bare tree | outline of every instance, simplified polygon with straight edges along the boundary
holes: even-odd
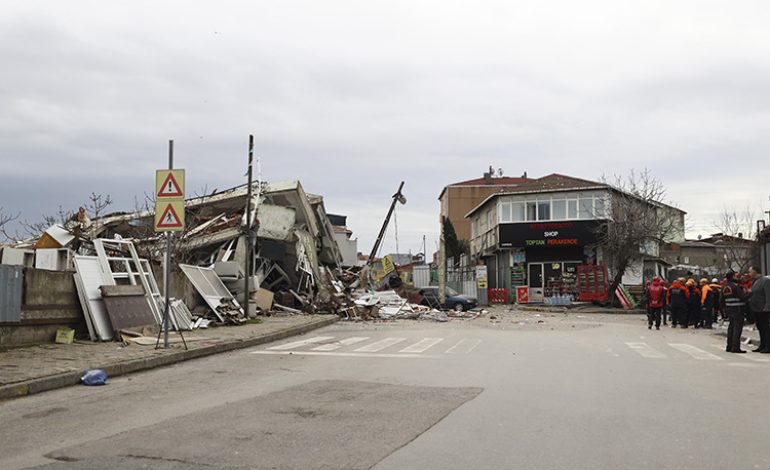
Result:
[[[86,211],[92,215],[94,219],[102,216],[105,209],[114,203],[109,194],[106,195],[98,194],[92,192],[88,199],[88,201],[84,207]]]
[[[748,268],[758,257],[758,251],[756,227],[757,213],[750,205],[740,210],[725,207],[714,226],[722,233],[714,236],[712,241],[718,248],[718,252],[723,258],[723,267],[738,272],[745,272]]]
[[[7,231],[9,224],[15,221],[19,218],[20,214],[15,214],[6,213],[3,207],[0,207],[0,234],[4,239],[4,241],[12,240]]]
[[[651,174],[650,170],[646,169],[640,172],[632,171],[626,177],[616,176],[609,181],[603,176],[602,181],[612,187],[610,202],[610,219],[600,224],[598,231],[599,245],[604,249],[612,275],[609,291],[610,298],[614,299],[616,290],[628,268],[644,258],[645,254],[656,249],[659,245],[684,236],[684,222],[683,213],[671,206],[662,203],[666,196],[665,186]]]

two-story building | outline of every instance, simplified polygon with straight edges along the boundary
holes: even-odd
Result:
[[[599,264],[609,256],[601,245],[601,230],[611,218],[611,204],[617,190],[607,184],[556,174],[552,174],[520,185],[513,189],[491,195],[466,215],[471,225],[471,257],[487,266],[489,286],[513,289],[519,286],[528,286],[530,302],[539,302],[556,293],[576,293],[577,267],[584,264]],[[640,268],[647,272],[646,261],[651,263],[654,274],[662,274],[663,266],[658,266],[655,257],[641,254],[655,252],[657,247],[640,247]],[[676,212],[677,219],[681,218],[682,238],[684,229],[684,212],[668,206],[660,205]]]

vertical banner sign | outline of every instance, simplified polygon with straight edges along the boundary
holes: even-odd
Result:
[[[476,273],[477,289],[488,289],[488,273],[486,265],[477,265],[475,269],[476,269]]]
[[[155,232],[174,232],[183,231],[185,227],[185,208],[184,204],[185,190],[185,170],[156,170],[156,186],[155,225]]]

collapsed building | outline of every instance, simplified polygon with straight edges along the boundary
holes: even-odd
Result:
[[[401,285],[399,292],[372,293],[367,270],[358,266],[346,267],[337,240],[339,231],[326,212],[323,197],[306,193],[299,181],[259,183],[253,187],[251,204],[247,185],[185,200],[186,226],[172,238],[172,273],[168,283],[171,299],[169,322],[172,329],[185,330],[216,324],[240,324],[257,315],[315,313],[337,314],[349,319],[398,318],[425,318],[445,320],[432,306],[420,306],[422,299]],[[111,214],[91,220],[82,210],[65,222],[51,227],[38,237],[3,247],[2,263],[74,274],[76,293],[90,338],[104,341],[122,338],[123,332],[133,328],[162,325],[166,297],[161,291],[162,266],[166,249],[165,235],[154,232],[154,213],[148,209],[143,211]],[[250,218],[245,212],[251,206]]]

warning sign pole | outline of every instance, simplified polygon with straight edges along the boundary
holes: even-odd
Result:
[[[163,343],[165,349],[169,349],[170,308],[170,281],[172,257],[171,254],[173,233],[170,231],[166,231],[166,247],[163,282],[164,286],[165,304],[163,317],[162,328],[159,332],[156,346],[156,350],[160,342],[161,332],[164,339]],[[173,171],[174,163],[174,141],[169,139],[168,169]],[[174,191],[173,197],[179,196],[184,197],[183,192],[179,189],[178,184],[174,181],[177,191]],[[184,344],[185,349],[187,349],[187,345],[181,331],[178,332]],[[156,211],[160,210],[160,205],[156,205]],[[161,197],[161,193],[157,193],[156,198]],[[184,203],[182,203],[182,211],[184,211]],[[169,178],[174,179],[171,173]],[[168,179],[164,184],[168,184]],[[178,220],[178,215],[174,213]],[[173,213],[173,206],[171,210]]]

